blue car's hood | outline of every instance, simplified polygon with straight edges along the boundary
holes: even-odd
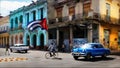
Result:
[[[74,48],[73,47],[72,52],[82,52],[83,50],[83,48]]]

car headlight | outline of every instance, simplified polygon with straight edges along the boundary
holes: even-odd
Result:
[[[87,51],[84,49],[81,51],[84,53]]]

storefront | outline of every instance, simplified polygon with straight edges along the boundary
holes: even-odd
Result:
[[[87,42],[88,31],[87,27],[84,25],[66,25],[66,26],[55,28],[50,29],[48,30],[49,42],[52,38],[53,39],[56,41],[56,45],[57,45],[59,51],[62,51],[62,47],[64,46],[66,52],[70,52],[72,47],[74,43],[74,38],[75,40],[78,39],[86,39]]]
[[[105,47],[110,48],[112,50],[118,50],[120,45],[119,41],[120,43],[120,32],[119,25],[109,24],[101,24],[100,30],[101,34],[100,35],[100,39],[101,43],[103,43]]]

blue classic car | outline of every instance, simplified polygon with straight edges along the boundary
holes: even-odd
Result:
[[[72,54],[74,59],[77,60],[79,56],[80,57],[85,57],[85,59],[90,59],[91,57],[100,56],[104,58],[108,55],[110,54],[110,50],[108,48],[104,48],[102,44],[98,43],[85,43],[87,44],[79,45],[74,45],[73,49],[72,50]]]

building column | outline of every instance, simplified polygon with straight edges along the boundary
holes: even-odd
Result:
[[[12,46],[12,36],[10,35],[9,41],[9,45]]]
[[[88,42],[92,42],[92,25],[91,23],[88,27]]]
[[[49,49],[47,48],[48,44],[48,39],[49,35],[48,37],[48,31],[46,31],[46,33],[44,35],[46,34],[46,36],[44,40],[44,44],[45,42],[44,46],[44,50],[45,50]]]
[[[70,51],[73,45],[72,43],[73,39],[73,32],[72,25],[70,25],[70,40],[69,38],[70,49]]]
[[[57,37],[56,41],[57,43],[57,47],[59,44],[59,30],[58,27],[56,33],[57,31]]]

